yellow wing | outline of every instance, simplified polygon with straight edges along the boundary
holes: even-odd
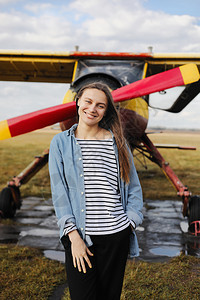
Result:
[[[196,64],[200,71],[200,53],[192,54],[169,54],[133,53],[102,52],[55,52],[33,51],[14,51],[0,50],[0,81],[16,81],[39,82],[46,82],[69,83],[74,80],[73,79],[76,62],[81,59],[114,60],[132,60],[134,59],[146,62],[146,76],[148,76],[162,72],[178,66],[192,62]]]

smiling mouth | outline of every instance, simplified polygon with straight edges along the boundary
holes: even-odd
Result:
[[[90,114],[91,113],[84,112],[84,114],[86,114],[88,118],[96,118],[98,116],[94,115]]]

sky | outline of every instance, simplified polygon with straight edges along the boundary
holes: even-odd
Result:
[[[16,0],[0,0],[0,50],[20,50],[73,51],[78,44],[80,51],[102,51],[125,52],[147,52],[150,45],[155,53],[199,53],[200,27],[199,0],[166,0],[89,0],[85,1],[81,0],[34,1]],[[69,86],[64,84],[0,82],[0,120],[6,119],[47,107],[56,105],[61,103]],[[200,129],[200,96],[197,96],[180,114],[169,113],[150,108],[149,127],[160,126],[170,128]]]

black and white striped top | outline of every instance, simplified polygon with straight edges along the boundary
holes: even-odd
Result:
[[[86,218],[85,233],[91,235],[97,235],[112,234],[121,231],[129,226],[130,222],[122,207],[118,184],[118,175],[117,164],[112,139],[100,140],[87,140],[77,139],[81,147],[82,152],[84,175],[85,192],[86,202]],[[76,228],[73,224],[66,224],[65,229],[66,234]]]

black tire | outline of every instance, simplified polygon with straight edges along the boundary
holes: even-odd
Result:
[[[189,225],[189,231],[192,233],[196,232],[195,231],[193,223],[192,225],[191,223],[195,221],[200,221],[200,196],[192,196],[189,203],[188,219]]]
[[[14,201],[12,193],[11,188],[7,187],[3,189],[0,194],[0,211],[2,212],[2,216],[5,218],[13,218],[15,214],[16,210],[16,206]]]

